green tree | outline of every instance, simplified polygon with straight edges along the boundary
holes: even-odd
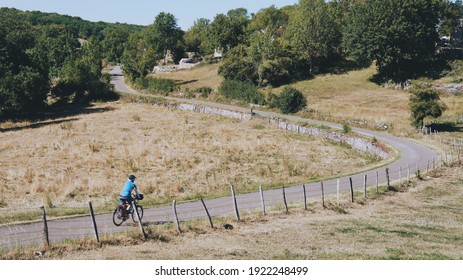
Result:
[[[193,26],[185,33],[184,38],[185,43],[187,51],[198,53],[200,55],[204,55],[209,54],[213,52],[213,48],[208,36],[210,28],[210,19],[200,18],[194,22]]]
[[[266,30],[276,31],[280,29],[284,30],[288,23],[289,17],[282,9],[278,9],[273,5],[269,7],[262,9],[257,13],[253,16],[248,26],[248,29],[250,33]]]
[[[156,59],[164,58],[168,50],[170,50],[174,57],[176,61],[180,60],[184,53],[183,32],[177,25],[177,21],[173,14],[162,12],[156,16],[154,23],[150,25],[142,32],[146,38],[147,42],[154,53]]]
[[[287,30],[285,36],[293,48],[295,53],[299,59],[307,61],[310,66],[309,73],[311,74],[315,73],[317,68],[321,66],[331,56],[336,52],[340,43],[340,34],[336,27],[328,12],[328,7],[324,0],[300,0],[298,7],[290,18]]]
[[[125,49],[125,43],[129,36],[129,32],[123,29],[110,29],[106,31],[104,40],[102,42],[102,51],[107,61],[115,63],[120,63],[123,53]]]
[[[123,66],[123,70],[129,79],[134,80],[146,76],[154,65],[154,59],[155,55],[153,50],[146,40],[142,33],[136,33],[131,35],[127,41],[126,46],[122,59]]]
[[[213,44],[214,48],[221,48],[225,52],[241,44],[245,44],[247,40],[246,32],[247,26],[250,20],[246,9],[242,8],[238,8],[240,9],[230,10],[227,15],[223,14],[218,14],[214,19],[211,25],[210,31],[208,35],[209,40]]]
[[[22,15],[18,14],[13,10],[6,9],[2,9],[0,13],[0,116],[6,116],[12,114],[27,114],[39,111],[44,108],[46,97],[49,87],[47,76],[45,71],[34,62],[31,52],[36,42],[36,35],[28,22]]]
[[[41,33],[37,41],[36,47],[33,50],[33,55],[38,64],[48,69],[48,74],[51,79],[58,77],[58,73],[68,59],[73,56],[80,47],[79,42],[73,33],[63,26],[52,24],[52,25],[41,27]]]
[[[463,19],[463,2],[460,0],[455,1],[443,0],[442,3],[442,8],[441,13],[442,11],[441,20],[439,26],[439,31],[441,36],[447,36],[451,44],[459,43],[463,43],[463,42],[457,42],[463,40],[462,31],[463,33],[463,26],[461,26],[460,20]],[[455,35],[459,34],[460,38]]]
[[[438,41],[437,26],[439,22],[439,0],[371,0],[361,4],[356,4],[348,22],[344,35],[344,45],[349,55],[359,63],[367,63],[375,61],[381,75],[401,80],[423,69],[425,65],[429,63],[435,52],[435,46]]]
[[[109,80],[104,77],[102,73],[102,55],[100,43],[98,39],[94,37],[90,37],[88,41],[83,44],[80,50],[76,50],[74,55],[68,58],[59,72],[59,76],[56,83],[53,87],[51,92],[55,98],[63,103],[86,103],[96,99],[103,100],[111,99],[114,97],[110,88]]]
[[[440,99],[439,94],[436,89],[433,88],[431,84],[427,83],[416,83],[412,91],[412,95],[410,97],[409,106],[411,114],[412,124],[414,126],[417,128],[423,127],[425,117],[431,117],[436,118],[441,116],[443,112],[448,108]]]
[[[284,87],[278,99],[279,108],[283,114],[295,113],[299,111],[307,106],[307,100],[305,96],[298,90],[292,87],[288,86]]]
[[[222,64],[219,68],[218,73],[228,80],[241,81],[239,82],[250,83],[256,85],[258,80],[257,71],[257,66],[251,59],[248,54],[247,46],[240,45],[230,50],[227,54],[226,54]]]
[[[294,70],[295,60],[291,52],[288,41],[278,35],[278,30],[267,29],[255,32],[254,32],[250,40],[249,55],[254,64],[257,65],[258,83],[259,86],[265,86],[269,85],[274,86],[278,86],[285,83],[290,82],[292,78],[297,76]]]

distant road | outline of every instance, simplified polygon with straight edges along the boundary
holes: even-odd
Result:
[[[397,180],[400,168],[402,171],[402,178],[406,178],[408,170],[413,174],[419,167],[422,171],[437,157],[436,153],[429,148],[413,141],[374,131],[354,128],[354,132],[370,137],[374,137],[380,141],[385,142],[399,151],[401,157],[388,165],[391,180]],[[93,236],[90,218],[73,218],[48,222],[52,243],[81,236]],[[0,226],[0,235],[3,239],[3,244],[17,244],[26,245],[35,243],[40,240],[42,223],[32,223],[21,225]],[[377,177],[382,186],[386,182],[385,167],[375,169],[349,176],[339,178],[340,190],[344,191],[349,189],[349,177],[351,177],[356,190],[360,189],[363,185],[364,175],[367,175],[369,185],[374,185]],[[180,221],[205,217],[204,209],[201,201],[178,203],[177,210]],[[204,200],[211,216],[221,216],[234,213],[234,206],[231,197]],[[143,222],[151,224],[173,221],[172,207],[170,205],[155,208],[145,209]],[[112,214],[96,215],[96,222],[98,226],[98,230],[100,234],[124,231],[133,226],[129,223],[117,227],[112,224]],[[236,195],[240,212],[261,207],[260,193],[255,193]],[[264,117],[279,117],[298,122],[304,122],[336,128],[342,128],[337,124],[268,112],[253,110],[258,115]],[[120,67],[116,67],[110,72],[113,76],[112,82],[115,86],[115,90],[123,93],[148,96],[126,87]],[[221,108],[237,111],[249,112],[249,109],[239,107],[196,100],[166,97],[168,99],[181,102]],[[282,205],[282,190],[265,190],[265,196],[266,206]],[[302,201],[302,185],[286,187],[286,198],[289,203],[293,201]],[[321,196],[320,182],[305,184],[308,198],[312,198]],[[325,194],[337,193],[337,178],[324,181]]]

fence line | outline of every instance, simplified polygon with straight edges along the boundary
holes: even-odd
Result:
[[[287,214],[289,211],[288,203],[302,202],[302,207],[307,210],[307,189],[305,184],[300,188],[290,188],[282,187],[280,192],[277,190],[264,190],[261,185],[255,196],[250,196],[245,199],[241,196],[237,195],[233,186],[230,186],[232,194],[232,203],[228,202],[220,204],[212,200],[206,204],[202,198],[194,202],[188,202],[189,206],[193,205],[195,210],[189,209],[183,213],[177,212],[183,209],[178,206],[187,205],[186,202],[179,204],[174,200],[172,205],[173,207],[173,219],[176,224],[178,233],[181,234],[181,221],[191,219],[195,217],[207,218],[213,229],[213,215],[210,214],[211,206],[215,209],[220,208],[229,209],[229,214],[235,213],[237,220],[240,221],[240,215],[238,209],[239,206],[255,202],[256,207],[254,209],[261,207],[265,216],[267,206],[272,206],[283,205]],[[47,222],[45,207],[41,206],[40,209],[43,215],[43,226],[42,230],[38,229],[38,225],[35,225],[36,230],[23,228],[19,231],[8,226],[0,228],[8,228],[10,232],[0,233],[0,237],[5,241],[0,244],[0,249],[35,244],[42,242],[43,246],[49,246],[51,241],[76,237],[89,238],[93,235],[99,243],[98,233],[94,230],[98,224],[94,218],[88,219],[92,217],[92,210],[87,217],[78,218],[87,220],[89,226],[83,226],[76,220],[57,221]],[[326,190],[328,185],[333,188],[331,195],[336,196],[336,201],[339,206],[340,200],[340,193],[350,189],[350,201],[352,204],[355,200],[355,189],[362,190],[364,199],[366,199],[367,193],[367,188],[371,187],[378,192],[379,182],[380,175],[388,180],[390,184],[397,183],[400,187],[404,179],[402,173],[402,165],[393,171],[388,167],[382,172],[375,171],[376,179],[375,184],[368,185],[367,174],[361,176],[357,176],[357,181],[350,177],[347,182],[343,180],[337,179],[330,182],[320,182],[320,188],[322,208],[326,208]],[[430,172],[428,167],[421,171],[419,163],[410,163],[406,165],[408,175],[406,179],[408,182],[412,177],[416,178],[426,171]],[[453,157],[452,161],[436,167],[441,168],[448,164],[455,163],[459,163],[458,158]],[[37,235],[32,238],[20,238],[24,234]],[[143,224],[139,222],[142,232],[144,236]],[[311,199],[316,201],[318,196],[312,196]],[[431,171],[437,170],[434,163]],[[311,188],[311,190],[316,192],[316,188]],[[76,230],[75,225],[80,227]],[[95,223],[94,227],[91,223]]]

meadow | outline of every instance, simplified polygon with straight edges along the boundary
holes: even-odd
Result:
[[[374,65],[367,68],[349,71],[338,74],[319,75],[311,79],[290,84],[306,96],[308,103],[308,107],[297,115],[338,123],[348,123],[353,126],[384,130],[397,136],[417,137],[415,128],[411,127],[409,109],[408,105],[410,93],[393,85],[385,86],[380,86],[373,81],[373,77],[377,73]],[[183,90],[187,92],[203,87],[207,87],[216,90],[220,84],[223,78],[217,74],[218,64],[205,65],[186,71],[159,73],[152,76],[176,80]],[[439,121],[455,120],[463,115],[463,97],[452,94],[441,94],[441,98],[448,107]],[[264,93],[280,93],[283,87],[277,88],[263,88]],[[448,76],[430,82],[437,84],[450,82]],[[209,99],[217,99],[224,103],[224,99],[213,95]],[[430,123],[434,120],[426,120]]]
[[[145,196],[144,204],[148,206],[170,203],[172,199],[185,200],[201,197],[215,197],[229,194],[230,184],[234,184],[238,192],[255,191],[260,184],[267,188],[345,174],[377,164],[378,159],[358,152],[343,145],[333,144],[322,139],[289,133],[269,125],[263,120],[240,121],[223,117],[182,111],[156,105],[119,101],[111,103],[97,103],[85,113],[78,113],[52,120],[18,123],[3,123],[0,138],[0,176],[1,180],[0,197],[3,208],[38,207],[44,205],[50,207],[84,207],[90,199],[96,207],[112,209],[118,200],[118,194],[129,174],[136,174],[136,182]]]

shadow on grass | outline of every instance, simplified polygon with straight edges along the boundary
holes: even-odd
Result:
[[[432,129],[432,131],[447,132],[463,132],[463,124],[458,124],[447,122],[443,123],[436,123],[428,125],[428,127]]]
[[[0,132],[18,131],[26,129],[31,129],[43,127],[48,125],[68,123],[74,121],[81,119],[76,117],[68,119],[62,119],[65,118],[81,115],[99,113],[115,110],[111,107],[99,108],[94,108],[93,105],[69,105],[66,106],[54,108],[49,111],[26,116],[16,117],[10,121],[15,122],[28,121],[33,123],[22,126],[17,126],[6,128],[0,128]],[[0,122],[7,121],[7,118],[0,118]]]
[[[184,85],[193,83],[198,81],[198,79],[193,79],[195,80],[190,80],[186,81],[176,80],[176,85],[181,86],[179,85]]]

